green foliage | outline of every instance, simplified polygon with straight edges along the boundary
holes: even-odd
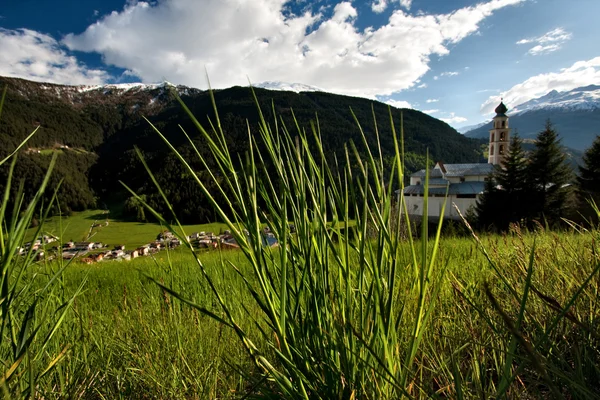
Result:
[[[527,160],[523,151],[521,139],[516,132],[511,138],[511,142],[502,167],[497,167],[488,178],[484,192],[478,201],[476,209],[477,217],[477,224],[481,227],[487,229],[491,227],[500,230],[507,230],[510,223],[520,222],[525,220],[529,215],[529,210],[528,198],[531,194],[527,181]]]
[[[584,154],[583,159],[584,164],[579,167],[579,175],[577,178],[578,188],[582,197],[590,197],[596,200],[600,194],[600,136],[597,136],[592,145]]]
[[[566,204],[570,190],[568,186],[572,178],[571,168],[566,161],[566,157],[560,146],[557,134],[548,120],[545,130],[539,134],[534,147],[527,158],[522,145],[522,141],[517,133],[512,137],[508,153],[502,166],[497,168],[490,177],[484,193],[477,204],[478,224],[485,229],[492,227],[499,230],[506,230],[511,223],[521,222],[530,227],[533,221],[554,224],[560,222],[561,217],[566,217]]]
[[[65,267],[61,266],[55,270],[44,271],[50,278],[39,278],[34,272],[38,267],[38,262],[44,258],[44,247],[36,250],[32,247],[25,249],[26,231],[34,219],[35,213],[41,209],[41,221],[37,221],[36,238],[41,235],[44,219],[51,207],[56,195],[52,195],[49,203],[43,204],[44,194],[51,180],[51,175],[57,159],[56,155],[50,160],[42,180],[33,190],[33,196],[29,199],[25,197],[23,180],[11,202],[15,207],[8,213],[11,191],[14,184],[13,179],[16,173],[16,157],[13,152],[11,163],[5,178],[2,200],[0,205],[0,393],[7,399],[22,399],[44,398],[54,391],[53,387],[56,382],[51,377],[57,367],[64,359],[69,350],[69,342],[58,343],[53,340],[70,311],[76,295],[82,290],[81,285],[72,297],[62,291],[59,284]],[[9,160],[10,156],[0,162],[0,166]],[[0,101],[0,112],[3,107]],[[21,148],[24,143],[15,147]]]
[[[573,177],[572,171],[566,162],[566,157],[560,146],[560,140],[548,119],[545,129],[537,135],[535,148],[529,156],[528,175],[528,182],[532,191],[531,203],[532,209],[530,216],[532,218],[546,219],[550,223],[558,222],[565,212],[565,204],[570,189],[566,185],[570,183]]]
[[[193,183],[195,178],[183,170],[142,118],[147,117],[192,164],[195,172],[206,185],[212,185],[205,167],[193,159],[195,152],[191,144],[195,145],[199,153],[209,161],[208,167],[214,167],[206,140],[194,133],[189,143],[181,129],[194,132],[193,123],[175,102],[169,91],[161,88],[113,93],[109,88],[79,92],[76,88],[0,77],[0,81],[8,85],[6,119],[0,122],[0,158],[5,157],[7,150],[15,147],[38,125],[41,133],[30,140],[27,153],[21,155],[17,169],[31,183],[25,186],[30,198],[34,182],[40,182],[51,152],[60,152],[54,179],[64,178],[57,204],[66,212],[93,208],[97,200],[112,209],[122,208],[129,196],[118,183],[120,179],[141,194],[145,194],[149,203],[163,214],[169,212],[165,203],[156,193],[135,153],[134,146],[138,147],[169,197],[172,206],[181,220],[190,223],[206,223],[216,218],[209,202]],[[291,128],[297,120],[302,127],[310,127],[310,122],[318,113],[322,145],[329,162],[334,165],[334,158],[343,159],[344,153],[340,144],[353,140],[362,159],[367,157],[365,144],[374,149],[380,143],[386,171],[394,157],[394,145],[391,135],[391,124],[387,117],[387,105],[366,99],[315,92],[297,93],[256,89],[257,99],[268,119],[275,116]],[[481,159],[479,140],[466,138],[444,123],[415,110],[404,110],[404,121],[407,133],[404,141],[407,172],[424,168],[424,155],[428,149],[433,159],[449,162],[475,162]],[[251,138],[258,136],[258,117],[249,87],[234,87],[213,92],[220,111],[220,124],[225,133],[225,140],[236,164],[240,165],[237,155],[243,155]],[[213,110],[209,92],[189,89],[183,97],[204,126],[211,126],[208,116]],[[379,123],[379,138],[372,123],[364,126],[365,143],[350,113],[350,107],[360,121],[370,121],[375,117]],[[125,207],[126,219],[142,217],[136,208]],[[214,187],[208,190],[214,197],[223,195]],[[310,151],[315,151],[315,141],[309,137]],[[399,129],[398,120],[394,128]]]

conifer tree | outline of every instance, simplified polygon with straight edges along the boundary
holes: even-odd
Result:
[[[527,162],[525,153],[522,147],[522,140],[516,132],[511,138],[509,150],[505,158],[501,168],[497,169],[495,173],[495,178],[498,185],[500,185],[505,192],[510,195],[514,193],[522,193],[527,184]]]
[[[583,158],[584,165],[579,167],[580,174],[577,178],[578,187],[581,194],[588,197],[591,196],[597,197],[600,193],[600,136],[597,136],[590,148],[585,151]]]
[[[517,222],[527,217],[528,213],[527,201],[526,200],[528,194],[527,187],[527,160],[522,145],[522,141],[517,132],[511,138],[509,150],[505,158],[501,168],[497,168],[493,177],[499,188],[498,195],[501,195],[501,200],[504,220],[502,224],[507,226],[511,222]]]
[[[485,183],[485,187],[483,193],[477,201],[475,208],[477,226],[480,228],[487,229],[491,227],[499,228],[498,225],[502,217],[498,214],[502,211],[501,199],[501,195],[498,190],[494,181],[494,173],[491,173]]]
[[[577,208],[581,217],[588,222],[597,221],[598,216],[592,206],[591,200],[598,206],[600,206],[600,136],[597,136],[591,147],[586,150],[583,156],[583,166],[579,166],[579,175],[577,178],[577,185],[578,203]]]
[[[529,188],[533,191],[528,203],[532,205],[531,218],[545,218],[548,222],[553,223],[563,216],[565,203],[570,189],[566,185],[572,180],[572,170],[566,162],[566,156],[561,148],[557,133],[548,119],[545,129],[538,134],[535,144],[535,148],[530,155],[527,170]]]

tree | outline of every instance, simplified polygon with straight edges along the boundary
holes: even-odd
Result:
[[[522,147],[522,140],[516,131],[511,139],[508,152],[501,167],[495,170],[493,178],[500,189],[498,194],[501,198],[501,206],[503,210],[503,220],[499,228],[503,229],[507,228],[510,222],[518,222],[527,217],[528,213],[528,206],[527,198],[529,193],[527,183],[527,161],[525,153]]]
[[[499,224],[502,219],[501,212],[502,211],[501,194],[494,181],[494,173],[491,173],[485,183],[484,192],[477,201],[475,209],[476,216],[476,223],[478,228],[487,229],[491,227],[499,228]]]
[[[529,163],[527,167],[528,185],[532,192],[532,195],[528,202],[532,207],[529,217],[544,218],[551,223],[555,222],[562,216],[569,191],[568,185],[573,177],[572,170],[566,162],[566,155],[562,150],[558,136],[549,119],[544,130],[539,133],[536,139],[535,146],[529,158]]]
[[[583,156],[583,166],[579,166],[579,175],[577,178],[577,188],[579,204],[578,207],[584,218],[588,220],[592,217],[597,217],[589,202],[591,200],[595,201],[596,205],[600,205],[600,136],[597,136],[590,148],[586,150]]]
[[[590,148],[585,151],[583,158],[584,165],[579,167],[580,175],[577,177],[578,189],[589,196],[595,196],[600,194],[600,136],[597,136]]]

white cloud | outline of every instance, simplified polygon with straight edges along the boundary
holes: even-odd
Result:
[[[398,100],[388,99],[390,100],[386,100],[383,102],[397,108],[407,108],[411,109],[413,108],[411,104],[409,102],[402,100]]]
[[[459,75],[459,72],[453,71],[447,71],[449,72],[444,72],[439,75],[442,77],[451,76],[455,76]]]
[[[376,13],[380,13],[386,10],[387,8],[389,3],[394,2],[398,2],[402,8],[404,8],[409,11],[412,4],[412,0],[374,0],[371,4],[372,11]]]
[[[419,85],[418,84],[417,88],[426,88],[429,86],[425,83],[423,83]]]
[[[384,12],[388,5],[387,0],[375,0],[371,5],[372,11],[376,13],[379,13]]]
[[[600,56],[586,61],[579,61],[575,63],[570,67],[561,69],[560,72],[555,72],[542,74],[531,77],[525,81],[514,86],[502,94],[489,97],[481,107],[481,111],[484,115],[492,112],[503,97],[504,102],[509,108],[513,108],[529,100],[542,96],[553,90],[562,91],[567,91],[575,88],[592,84],[600,84]]]
[[[434,114],[439,112],[441,110],[435,109],[431,109],[427,110],[422,110],[423,113],[430,114]]]
[[[438,118],[441,120],[451,125],[454,124],[462,123],[468,121],[468,119],[464,117],[456,116],[455,113],[450,113],[450,117],[442,118]]]
[[[426,103],[434,103],[439,102],[439,99],[428,99],[427,98]]]
[[[0,28],[0,76],[18,77],[38,81],[71,84],[101,84],[110,77],[105,71],[87,68],[78,62],[76,58],[68,54],[55,39],[48,35],[26,29],[10,30]]]
[[[538,55],[547,54],[559,50],[565,42],[571,39],[572,35],[571,33],[567,32],[562,28],[557,28],[539,37],[519,40],[516,44],[520,45],[527,44],[536,44],[531,48],[529,49],[528,53],[532,55]]]
[[[519,3],[525,0],[492,0],[443,15],[409,15],[401,9],[394,9],[386,25],[361,31],[355,26],[357,11],[349,1],[336,4],[332,17],[326,19],[323,14],[308,11],[300,15],[284,14],[287,0],[172,0],[155,2],[129,2],[122,11],[106,15],[80,34],[68,34],[63,41],[72,50],[101,53],[105,63],[126,69],[148,83],[167,79],[175,83],[206,88],[204,73],[205,66],[214,87],[219,88],[247,84],[247,76],[254,82],[271,81],[300,82],[334,92],[373,98],[377,95],[387,96],[414,86],[429,69],[430,55],[448,55],[449,46],[478,31],[480,22],[500,8]]]
[[[400,0],[400,5],[406,9],[409,10],[412,4],[412,0]]]

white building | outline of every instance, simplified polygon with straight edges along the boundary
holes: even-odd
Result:
[[[441,217],[448,219],[461,219],[452,205],[454,202],[464,216],[470,207],[475,207],[478,199],[484,191],[486,182],[496,165],[501,165],[508,150],[510,133],[506,106],[502,103],[495,109],[496,115],[493,119],[493,127],[490,131],[488,163],[454,164],[445,164],[439,161],[433,169],[429,171],[429,190],[426,195],[424,189],[426,170],[421,170],[411,175],[409,186],[405,187],[404,194],[408,215],[415,218],[422,218],[424,214],[424,196],[428,196],[428,207],[427,214],[429,219],[437,220]],[[446,207],[443,215],[441,215],[443,204],[446,199]]]

